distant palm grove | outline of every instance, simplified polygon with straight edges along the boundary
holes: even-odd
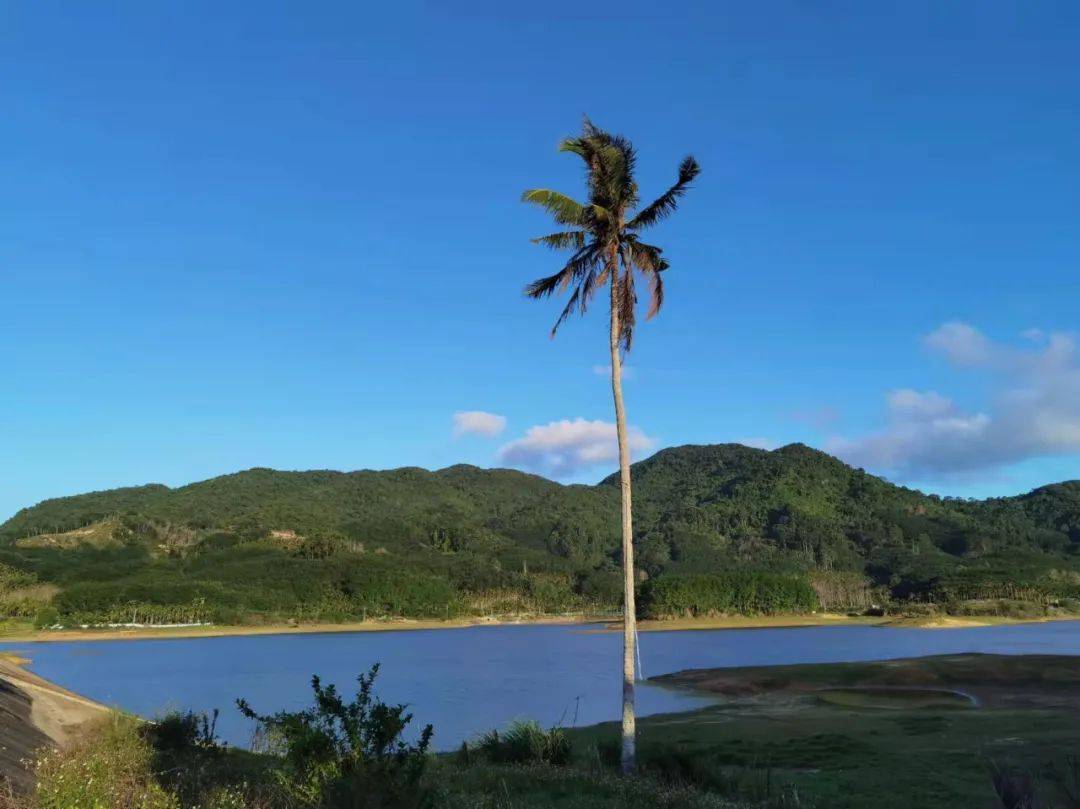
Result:
[[[53,624],[338,621],[392,617],[428,618],[616,612],[621,598],[619,525],[609,518],[618,508],[618,476],[594,486],[566,486],[521,472],[457,466],[434,472],[411,468],[379,472],[280,472],[259,468],[174,489],[153,485],[53,499],[20,512],[0,527],[0,607],[7,618]],[[640,615],[653,617],[810,612],[814,610],[1035,614],[1080,610],[1080,481],[1051,485],[1019,497],[974,501],[940,498],[895,486],[797,443],[771,452],[736,445],[690,446],[667,449],[633,466]]]

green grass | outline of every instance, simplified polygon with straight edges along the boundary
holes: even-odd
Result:
[[[638,723],[642,761],[675,753],[695,762],[701,772],[720,772],[734,767],[767,771],[774,780],[793,785],[810,805],[838,809],[926,809],[993,806],[994,796],[989,773],[991,761],[1005,762],[1035,774],[1053,790],[1052,768],[1066,770],[1066,755],[1080,752],[1080,657],[956,655],[866,664],[830,664],[690,672],[667,681],[698,681],[723,694],[718,704],[695,712],[646,718]],[[619,733],[613,723],[572,732],[571,737],[579,756],[615,744]],[[978,695],[980,705],[917,685],[927,682]],[[895,683],[916,683],[900,691]]]
[[[774,779],[791,783],[812,805],[836,808],[910,809],[913,805],[928,809],[989,805],[994,797],[988,774],[990,760],[1003,759],[1037,772],[1053,761],[1063,766],[1065,751],[1080,751],[1080,724],[1076,716],[1054,711],[916,709],[907,713],[807,705],[794,714],[751,714],[716,707],[689,714],[649,718],[641,723],[641,754],[644,759],[676,749],[699,760],[705,769],[750,767],[770,770]],[[611,743],[617,738],[614,726],[600,727],[573,734],[581,752],[598,743]]]
[[[944,709],[949,708],[963,709],[975,707],[975,701],[964,693],[940,690],[911,688],[896,689],[854,688],[821,689],[817,695],[822,702],[842,707],[857,708],[871,708],[891,710],[904,710],[938,708]]]
[[[477,764],[464,768],[449,760],[443,760],[431,772],[431,778],[441,786],[446,809],[472,808],[495,809],[742,809],[751,806],[689,787],[670,785],[649,777],[623,779],[608,769],[596,767],[553,768],[536,766]]]

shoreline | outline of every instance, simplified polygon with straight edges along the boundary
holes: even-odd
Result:
[[[88,727],[104,720],[114,712],[111,708],[67,689],[41,677],[26,668],[30,661],[16,654],[0,652],[0,764],[0,782],[22,793],[33,790],[34,779],[31,765],[42,749],[66,747]]]
[[[639,631],[683,631],[729,629],[790,628],[825,626],[860,626],[938,630],[1044,623],[1062,621],[1080,621],[1080,614],[1044,616],[1033,618],[1015,618],[1004,616],[953,616],[949,615],[927,616],[855,616],[833,613],[817,613],[809,615],[746,617],[740,616],[639,621]]]
[[[182,627],[158,627],[97,629],[17,630],[9,634],[0,634],[0,643],[35,643],[118,640],[168,639],[314,634],[339,634],[373,632],[454,629],[489,626],[539,625],[569,625],[599,623],[611,620],[609,616],[564,615],[560,616],[451,619],[396,619],[333,623],[318,622],[301,624],[275,623],[256,625],[209,625]]]
[[[455,619],[395,619],[337,623],[238,625],[210,625],[185,627],[36,630],[16,630],[8,634],[0,634],[0,643],[37,643],[118,640],[168,639],[352,633],[454,629],[491,626],[560,625],[601,625],[597,628],[583,631],[606,632],[621,630],[621,621],[608,615],[562,615]],[[746,616],[724,616],[668,619],[643,619],[638,622],[639,632],[726,630],[738,629],[795,628],[825,626],[860,626],[927,629],[953,629],[1049,622],[1080,619],[1080,615],[1067,615],[1020,619],[1001,616],[941,616],[919,617],[889,616],[856,616],[834,613],[814,613],[802,615]]]

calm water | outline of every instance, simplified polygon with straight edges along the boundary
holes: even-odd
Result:
[[[0,644],[0,650],[17,651],[32,659],[32,671],[99,701],[150,717],[172,708],[221,709],[219,733],[233,744],[248,744],[252,727],[235,711],[234,700],[242,695],[263,713],[307,706],[312,673],[348,691],[358,673],[377,661],[383,665],[377,689],[384,700],[410,703],[418,721],[434,723],[436,746],[444,749],[516,718],[535,718],[545,724],[584,725],[619,717],[620,634],[591,632],[580,626],[545,625],[337,634],[25,644]],[[860,627],[650,632],[641,635],[642,667],[646,676],[699,667],[863,660],[962,652],[1080,654],[1080,621],[1010,626],[943,630]],[[707,698],[644,684],[639,690],[639,714],[684,710],[707,704]]]

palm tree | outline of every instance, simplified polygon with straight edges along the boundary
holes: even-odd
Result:
[[[600,130],[585,118],[582,135],[562,140],[558,150],[577,154],[585,162],[588,198],[584,204],[556,191],[545,189],[527,190],[521,199],[544,207],[565,230],[532,240],[536,244],[573,251],[569,260],[560,271],[526,286],[525,295],[538,300],[557,292],[573,290],[551,333],[553,337],[564,320],[576,310],[584,315],[594,294],[606,284],[610,290],[610,331],[611,381],[615,408],[620,470],[624,590],[622,716],[622,768],[627,774],[635,769],[634,661],[636,637],[630,464],[621,381],[621,355],[631,349],[635,320],[635,268],[650,285],[649,319],[659,311],[663,302],[663,273],[669,266],[660,248],[642,241],[638,233],[669,216],[701,168],[693,157],[687,157],[680,163],[677,182],[648,206],[638,208],[639,199],[634,174],[636,158],[633,146],[626,138]]]

